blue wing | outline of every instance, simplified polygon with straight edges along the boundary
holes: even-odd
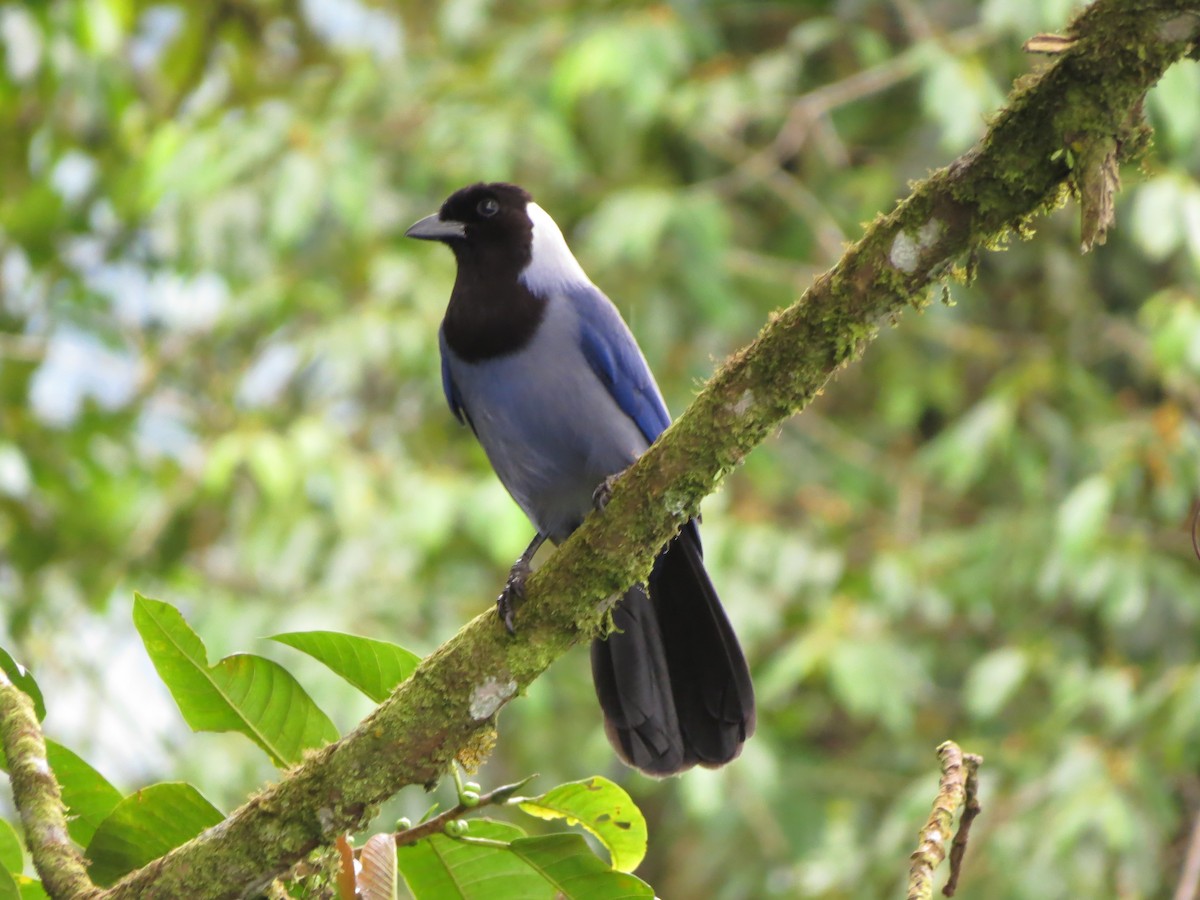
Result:
[[[443,330],[439,327],[439,346],[441,362],[441,374],[444,393],[451,412],[461,424],[468,424],[466,414],[459,394],[455,385],[450,371],[448,359],[448,349]]]
[[[615,307],[598,289],[589,284],[586,288],[570,289],[570,300],[578,311],[581,319],[581,346],[589,365],[605,385],[624,413],[632,419],[648,442],[653,442],[672,422],[665,403],[642,354],[631,333]]]

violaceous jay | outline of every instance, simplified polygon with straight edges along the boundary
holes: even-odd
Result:
[[[441,207],[406,230],[409,237],[447,243],[457,260],[457,275],[439,335],[443,388],[452,413],[472,429],[501,481],[537,529],[535,539],[515,565],[497,607],[511,632],[514,597],[519,597],[535,551],[545,539],[560,544],[590,512],[597,487],[628,467],[671,424],[668,410],[641,351],[615,306],[587,277],[552,218],[520,186],[482,182],[454,192]],[[696,766],[718,767],[736,758],[756,725],[753,689],[746,661],[706,570],[696,520],[690,520],[657,557],[646,586],[632,586],[613,610],[614,633],[591,644],[593,677],[610,742],[624,762],[648,774],[663,777]]]

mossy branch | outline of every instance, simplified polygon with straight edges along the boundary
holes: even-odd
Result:
[[[1170,65],[1186,53],[1200,30],[1198,3],[1097,0],[1071,24],[1069,45],[1046,70],[1021,82],[976,148],[915,186],[909,198],[870,225],[862,238],[793,305],[774,317],[754,342],[725,364],[685,413],[618,483],[604,512],[592,516],[527,584],[528,603],[518,612],[516,637],[509,636],[491,611],[476,618],[423,662],[416,673],[350,735],[317,753],[211,830],[131,875],[103,895],[108,898],[235,897],[259,887],[319,846],[332,845],[339,833],[362,828],[378,804],[406,785],[436,782],[457,756],[468,765],[486,754],[494,738],[494,715],[563,653],[598,631],[608,599],[647,573],[656,551],[746,454],[815,396],[833,373],[857,357],[883,320],[923,303],[927,289],[964,255],[999,244],[1083,185],[1089,192],[1109,181],[1070,165],[1069,160],[1107,160],[1107,155],[1078,149],[1114,146],[1121,155],[1145,145],[1146,133],[1129,114]]]
[[[99,892],[90,880],[81,856],[71,841],[67,828],[66,811],[59,786],[49,766],[44,738],[31,700],[0,669],[0,744],[3,748],[15,803],[20,812],[22,827],[29,850],[47,893],[56,900],[82,900],[96,896]]]

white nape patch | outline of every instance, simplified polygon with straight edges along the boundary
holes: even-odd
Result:
[[[519,278],[532,293],[545,297],[568,285],[591,285],[590,280],[570,250],[559,228],[549,214],[534,202],[528,202],[526,212],[532,224],[532,241],[531,260]]]

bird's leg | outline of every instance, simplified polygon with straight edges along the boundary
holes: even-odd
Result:
[[[515,602],[524,598],[525,583],[532,571],[531,564],[533,558],[540,547],[547,539],[545,535],[537,533],[525,550],[512,566],[504,588],[497,600],[497,612],[509,634],[515,634],[514,622]]]

